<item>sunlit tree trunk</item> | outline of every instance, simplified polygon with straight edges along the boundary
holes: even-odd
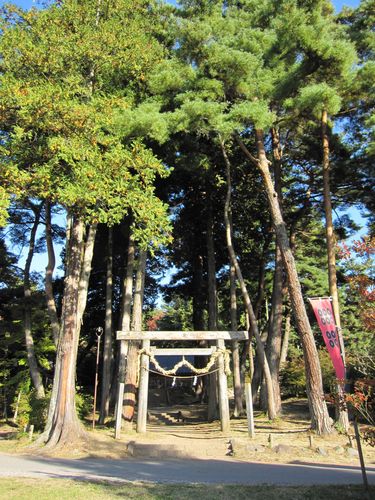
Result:
[[[323,197],[326,222],[325,226],[326,232],[327,261],[328,265],[329,292],[332,299],[333,310],[341,346],[341,350],[344,362],[345,364],[345,355],[341,332],[341,324],[337,284],[336,267],[336,259],[335,250],[336,244],[333,225],[331,196],[330,185],[330,157],[328,126],[328,119],[327,112],[324,108],[322,112],[321,123],[323,158]],[[348,411],[343,406],[344,401],[343,386],[337,385],[339,400],[336,411],[338,420],[342,427],[347,431],[349,427]]]
[[[110,394],[111,369],[112,359],[112,306],[113,284],[113,230],[109,226],[108,231],[107,262],[106,279],[106,305],[105,320],[104,343],[102,373],[101,395],[101,399],[99,420],[99,424],[104,424],[106,418],[109,414]]]
[[[48,436],[46,436],[47,446],[52,447],[58,445],[67,445],[79,438],[84,437],[85,433],[77,416],[75,402],[75,382],[78,336],[79,300],[82,258],[84,243],[83,239],[84,227],[83,221],[76,216],[72,215],[72,224],[68,233],[66,273],[64,283],[63,308],[61,322],[61,331],[57,353],[54,383],[55,401],[53,401],[53,409]]]
[[[239,346],[239,341],[232,341],[232,350],[233,372],[234,400],[234,416],[237,417],[241,415],[244,411],[243,407],[241,377],[241,368]],[[237,306],[236,283],[236,272],[234,266],[230,263],[230,306],[231,330],[235,332],[238,328],[237,315]]]
[[[126,272],[123,283],[123,289],[121,311],[121,331],[130,331],[131,316],[131,312],[133,297],[133,280],[135,252],[135,245],[132,237],[130,234],[127,255]],[[127,341],[120,341],[118,368],[118,384],[125,381],[126,362],[129,346]]]
[[[45,233],[48,259],[45,276],[45,289],[47,305],[47,308],[50,320],[52,331],[54,344],[57,346],[59,337],[60,326],[57,311],[53,290],[53,274],[55,266],[55,254],[53,244],[51,213],[51,206],[49,201],[46,201],[45,207],[46,227]]]
[[[256,137],[258,158],[254,158],[243,143],[239,140],[241,148],[245,153],[258,167],[262,175],[265,189],[267,195],[278,244],[282,254],[284,268],[288,278],[289,294],[298,332],[300,337],[304,353],[307,393],[312,424],[312,428],[316,430],[318,434],[332,433],[332,427],[324,397],[321,370],[317,350],[303,299],[302,292],[294,258],[290,246],[285,223],[281,212],[277,194],[274,188],[269,169],[269,162],[266,155],[262,130],[256,130]]]
[[[32,260],[34,255],[36,235],[40,220],[43,203],[42,202],[39,206],[31,208],[34,214],[34,222],[30,233],[29,246],[24,271],[24,325],[25,343],[28,363],[31,379],[36,392],[37,399],[45,397],[45,393],[41,374],[39,369],[35,352],[34,340],[32,334],[31,314],[32,316],[31,299],[30,271]]]
[[[139,342],[130,342],[127,359],[123,408],[123,417],[125,421],[126,428],[130,429],[134,416],[137,387],[137,378],[138,358]],[[144,291],[145,274],[146,268],[147,254],[147,250],[140,250],[137,265],[137,269],[134,296],[134,300],[132,316],[132,322],[131,329],[134,331],[138,331],[142,330],[142,314]]]
[[[226,167],[227,187],[227,194],[225,204],[224,215],[227,245],[232,265],[234,266],[249,318],[251,329],[256,339],[256,347],[260,362],[261,362],[263,367],[267,390],[268,416],[270,420],[274,419],[276,416],[274,404],[272,384],[271,376],[263,345],[258,328],[257,322],[252,305],[243,276],[240,268],[232,242],[232,238],[229,215],[231,195],[231,165],[223,141],[221,141],[221,148]]]

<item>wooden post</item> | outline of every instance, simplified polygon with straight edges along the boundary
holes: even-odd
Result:
[[[93,430],[95,429],[96,411],[97,392],[98,382],[99,361],[100,353],[100,344],[101,336],[103,332],[103,328],[101,327],[96,328],[97,344],[96,367],[95,373],[94,390],[94,394],[93,411],[92,426]]]
[[[18,394],[15,410],[13,418],[13,423],[16,423],[18,414],[19,406],[22,393],[22,389],[21,388]]]
[[[120,439],[121,428],[122,414],[124,391],[125,384],[122,381],[119,385],[118,396],[116,409],[116,413],[115,434],[115,439]]]
[[[224,355],[220,354],[218,359],[219,373],[218,371],[219,389],[219,404],[221,424],[221,428],[222,432],[228,432],[230,429],[230,424],[229,403],[228,398],[227,377],[225,373],[224,366]],[[225,349],[225,343],[222,339],[217,341],[217,345],[219,349]]]
[[[269,444],[269,448],[271,448],[272,450],[274,443],[273,434],[270,433],[268,439]]]
[[[362,448],[359,431],[358,427],[358,423],[356,418],[354,418],[354,422],[353,423],[354,425],[355,435],[360,462],[364,487],[367,493],[369,491],[369,487],[368,482],[366,470],[363,454]]]
[[[141,359],[139,379],[138,401],[137,424],[137,433],[145,433],[147,425],[147,414],[148,396],[149,374],[148,370],[149,366],[149,356],[142,354]],[[150,340],[143,340],[142,345],[142,349],[150,349]]]
[[[246,410],[248,426],[248,433],[251,438],[255,437],[254,418],[253,409],[252,394],[251,383],[251,379],[249,375],[246,375],[245,380],[245,390],[246,406]]]
[[[29,440],[32,441],[34,429],[34,425],[30,425],[29,430]]]

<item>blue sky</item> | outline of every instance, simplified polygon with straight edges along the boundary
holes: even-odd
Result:
[[[0,5],[4,5],[6,3],[12,3],[20,6],[27,9],[38,4],[38,0],[14,0],[10,2],[5,0],[0,0]],[[343,6],[346,6],[355,7],[360,3],[359,0],[334,0],[333,3],[337,11],[341,10]]]

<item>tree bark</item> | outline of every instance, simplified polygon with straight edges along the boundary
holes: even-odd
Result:
[[[336,324],[338,337],[340,340],[340,345],[344,363],[345,365],[345,354],[341,331],[341,323],[338,292],[337,286],[336,265],[336,257],[335,252],[336,242],[334,232],[332,213],[332,206],[330,186],[330,152],[328,130],[328,120],[327,111],[323,108],[321,120],[322,147],[323,153],[323,193],[324,207],[326,222],[325,226],[326,232],[326,241],[329,288],[329,292],[332,299],[333,310]],[[343,406],[344,400],[343,389],[339,383],[337,387],[338,393],[339,401],[336,407],[336,417],[343,428],[348,432],[349,426],[348,412]]]
[[[123,410],[123,417],[129,428],[131,426],[134,416],[136,398],[137,380],[138,353],[139,347],[139,342],[134,341],[129,343],[125,380],[125,384]],[[147,250],[140,250],[138,260],[134,295],[134,299],[131,330],[138,331],[142,330],[142,312],[144,292],[145,273],[147,257]]]
[[[53,290],[53,274],[55,266],[55,254],[53,244],[52,230],[51,213],[51,206],[49,201],[46,201],[45,209],[46,219],[46,228],[45,233],[48,259],[45,276],[45,288],[47,307],[51,325],[54,344],[57,348],[59,336],[60,327]]]
[[[224,211],[224,215],[227,245],[232,265],[234,266],[241,290],[246,308],[248,313],[251,329],[255,336],[257,352],[264,371],[265,376],[268,400],[268,416],[271,421],[276,417],[273,396],[272,381],[270,372],[262,341],[259,332],[257,322],[252,305],[242,273],[235,252],[232,241],[229,213],[230,213],[231,188],[231,166],[225,147],[224,142],[220,140],[222,152],[226,167],[227,187],[227,193]]]
[[[58,353],[59,345],[62,334],[62,329],[63,325],[62,321],[64,317],[64,297],[63,297],[61,318],[56,357],[53,382],[49,404],[47,419],[45,428],[43,432],[36,441],[34,445],[44,444],[47,442],[51,433],[56,407],[60,382],[61,362],[61,358]],[[66,238],[65,249],[66,253],[65,274],[65,281],[66,279],[69,260],[71,240],[73,220],[73,215],[68,213],[67,215],[66,230]],[[64,289],[64,295],[65,293],[65,287]]]
[[[289,309],[288,311],[285,320],[284,334],[282,344],[280,359],[280,364],[281,366],[286,363],[289,344],[290,333],[291,329],[291,314]]]
[[[126,272],[123,284],[123,290],[121,312],[121,330],[126,331],[130,330],[131,316],[131,310],[133,298],[133,273],[134,269],[135,247],[134,241],[130,234],[127,255],[127,263]],[[128,341],[120,341],[118,369],[118,384],[125,381],[126,359],[128,351]],[[122,402],[117,402],[122,405]]]
[[[113,284],[113,231],[110,226],[108,229],[107,266],[106,275],[106,303],[105,322],[104,341],[102,373],[101,396],[99,424],[104,424],[109,414],[110,392],[111,371],[112,355],[112,306]]]
[[[300,336],[304,354],[306,377],[307,393],[310,411],[312,427],[319,434],[332,433],[332,427],[324,397],[320,364],[314,339],[303,299],[302,292],[294,258],[290,246],[285,223],[281,212],[277,194],[274,188],[269,169],[269,165],[264,146],[263,131],[258,129],[256,133],[256,137],[258,158],[254,158],[243,143],[239,140],[241,148],[245,153],[260,169],[268,199],[278,244],[282,254],[284,268],[288,278],[289,294],[298,332]]]
[[[214,239],[214,225],[212,209],[212,202],[210,194],[208,201],[207,226],[207,236],[206,240],[207,246],[207,260],[208,282],[208,322],[209,330],[217,330],[217,297],[216,274],[215,252]]]
[[[275,267],[273,285],[271,313],[269,320],[268,336],[267,339],[266,352],[271,374],[275,405],[275,411],[278,416],[281,412],[281,394],[279,380],[279,374],[281,347],[283,309],[283,298],[282,294],[283,286],[283,270],[281,253],[277,244],[275,250]],[[266,403],[264,400],[265,393],[261,393],[261,407],[266,410]]]
[[[193,298],[193,325],[195,330],[205,330],[204,313],[204,308],[203,281],[203,257],[198,251],[193,257],[193,291],[194,289]]]
[[[212,203],[211,192],[208,196],[206,241],[207,249],[207,263],[208,285],[208,329],[215,332],[217,329],[217,298],[216,275],[215,249],[214,246],[214,225],[212,209]],[[218,404],[218,395],[217,391],[218,387],[217,373],[209,375],[208,413],[208,420],[213,421],[219,417]]]
[[[30,270],[35,248],[36,235],[40,220],[43,203],[38,206],[32,208],[35,218],[30,234],[29,247],[24,270],[24,329],[26,350],[29,369],[32,382],[35,389],[37,398],[45,398],[45,393],[42,379],[35,353],[34,341],[32,334],[31,316],[32,312],[31,307],[31,295]]]
[[[51,426],[48,430],[47,443],[48,447],[69,445],[76,440],[86,435],[77,416],[75,402],[75,381],[78,337],[79,333],[78,323],[79,317],[79,300],[83,249],[84,245],[83,238],[84,226],[83,221],[76,216],[72,214],[72,223],[67,244],[68,250],[64,291],[61,334],[58,347],[54,383],[56,398],[55,402],[51,401],[54,407],[51,422]]]
[[[97,224],[93,222],[88,228],[86,240],[84,244],[83,259],[81,269],[80,281],[79,285],[78,308],[77,315],[78,313],[78,319],[77,323],[78,333],[77,340],[78,340],[81,327],[83,319],[83,315],[86,307],[89,283],[90,278],[93,254],[94,250],[95,240],[97,228]]]
[[[284,289],[283,282],[283,265],[281,252],[276,239],[275,246],[275,264],[272,297],[271,314],[269,319],[268,336],[267,340],[266,353],[270,368],[273,384],[275,404],[275,409],[278,415],[281,413],[281,395],[279,379],[280,358],[281,354],[283,311],[283,293]],[[273,156],[273,163],[275,190],[278,196],[281,211],[282,209],[282,183],[281,172],[282,152],[278,130],[272,127],[271,132]],[[261,397],[261,405],[265,410],[266,406]]]
[[[243,414],[244,411],[243,406],[241,376],[241,369],[239,347],[239,341],[232,341],[232,351],[233,373],[234,399],[234,416],[238,417]],[[230,297],[231,319],[231,330],[234,331],[238,330],[237,313],[236,278],[236,272],[234,266],[230,263]]]

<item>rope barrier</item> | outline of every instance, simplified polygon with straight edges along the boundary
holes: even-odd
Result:
[[[215,364],[220,355],[222,355],[224,359],[224,371],[226,375],[231,375],[230,364],[230,351],[223,349],[218,349],[212,353],[206,366],[202,368],[197,368],[188,361],[182,355],[182,360],[177,363],[174,367],[168,370],[164,369],[159,363],[152,352],[148,348],[144,348],[138,351],[138,362],[137,373],[139,379],[141,354],[147,355],[154,366],[157,373],[161,374],[167,377],[175,377],[177,372],[181,367],[185,366],[191,370],[195,375],[200,376],[218,371],[219,369],[212,371],[210,370]],[[178,378],[188,378],[186,377],[178,376]],[[154,370],[148,370],[152,372]],[[195,376],[191,376],[192,379]]]
[[[198,375],[188,375],[184,376],[180,375],[181,376],[173,375],[165,375],[155,370],[144,368],[143,369],[148,371],[148,372],[163,376],[168,378],[185,379],[194,379],[197,377],[202,377],[215,373],[219,371],[219,368],[213,370],[207,373],[202,374]]]

